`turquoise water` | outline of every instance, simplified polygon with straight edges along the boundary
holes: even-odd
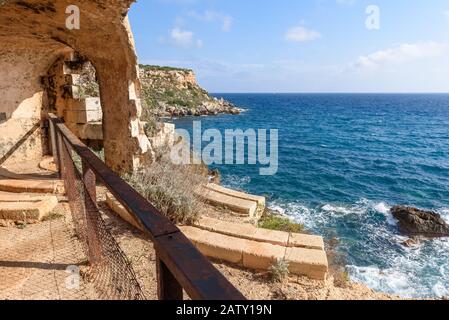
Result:
[[[449,221],[449,95],[319,94],[217,94],[245,109],[240,116],[223,115],[214,117],[186,118],[174,121],[178,128],[192,129],[192,120],[201,120],[203,129],[214,128],[222,130],[256,128],[279,129],[279,170],[276,176],[260,176],[257,166],[224,165],[216,167],[221,171],[224,185],[268,197],[270,208],[284,213],[306,225],[308,229],[329,239],[337,237],[339,241],[338,250],[352,278],[365,283],[374,289],[407,297],[436,297],[449,295],[449,239],[431,240],[414,249],[404,248],[400,243],[405,240],[399,233],[395,222],[388,209],[395,204],[405,204],[438,211]]]

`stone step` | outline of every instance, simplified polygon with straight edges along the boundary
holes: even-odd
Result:
[[[25,179],[26,180],[44,180],[48,179],[52,180],[56,178],[58,176],[53,172],[46,172],[26,173],[22,174],[13,172],[3,167],[0,167],[0,179],[4,179],[4,178],[8,179],[21,180]]]
[[[287,233],[256,228],[248,224],[234,224],[210,218],[202,218],[199,223],[202,227],[180,226],[181,230],[197,247],[207,257],[241,265],[245,268],[267,270],[280,259],[288,259],[290,271],[294,274],[307,276],[313,279],[325,280],[328,270],[328,264],[322,238],[308,235],[296,235],[294,242],[290,242],[291,236]],[[120,217],[138,229],[143,230],[133,217],[111,194],[106,193],[106,204]]]
[[[289,270],[292,274],[306,276],[312,279],[321,280],[325,280],[328,272],[328,262],[326,254],[323,250],[319,250],[291,247],[287,247],[224,235],[194,227],[187,226],[183,226],[179,228],[196,246],[206,257],[241,265],[246,268],[260,270],[267,270],[279,260],[286,260],[289,266]]]
[[[324,250],[324,239],[320,236],[291,233],[280,231],[258,228],[252,225],[243,223],[234,223],[207,217],[203,217],[194,225],[201,229],[226,235],[255,241],[262,242],[289,247],[294,247],[320,250]]]
[[[60,180],[49,180],[51,179],[41,180],[37,179],[33,180],[26,180],[4,179],[0,179],[0,191],[15,193],[33,193],[56,194],[64,194],[64,183]]]
[[[235,212],[240,213],[247,216],[254,217],[257,215],[256,213],[258,205],[256,201],[242,199],[208,189],[204,189],[201,193],[197,194],[202,198],[213,205],[222,206],[227,208]]]
[[[11,202],[38,202],[44,200],[48,198],[48,195],[44,194],[37,194],[13,193],[0,191],[0,203]]]
[[[259,207],[265,207],[266,201],[265,197],[254,195],[249,194],[241,192],[218,185],[213,183],[209,183],[207,186],[208,189],[233,197],[257,202]]]
[[[58,203],[58,200],[56,196],[47,196],[46,198],[40,201],[28,202],[0,202],[0,225],[7,225],[13,223],[19,222],[24,223],[36,223],[40,221],[47,216],[54,210]]]

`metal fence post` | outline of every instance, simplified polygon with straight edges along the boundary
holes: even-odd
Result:
[[[65,159],[63,149],[64,148],[63,143],[64,145],[63,139],[64,139],[62,135],[56,130],[56,137],[57,155],[58,169],[60,176],[60,178],[64,180],[65,176],[65,172],[64,163]]]
[[[157,268],[158,295],[159,300],[167,300],[176,301],[183,300],[183,288],[178,282],[170,271],[158,256],[156,260]]]
[[[60,167],[58,150],[56,140],[57,140],[56,135],[55,126],[53,120],[54,119],[49,119],[50,137],[51,151],[53,156],[54,162],[59,173],[59,167]]]
[[[90,196],[93,202],[96,203],[96,178],[95,174],[83,158],[82,160],[82,169],[84,185],[85,185],[86,189]]]

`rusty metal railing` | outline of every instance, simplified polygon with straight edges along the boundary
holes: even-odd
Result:
[[[77,217],[75,224],[83,224],[86,231],[89,235],[78,235],[82,237],[92,237],[86,240],[88,256],[91,264],[100,263],[112,263],[110,256],[104,261],[95,261],[96,257],[102,254],[107,256],[107,247],[115,250],[113,246],[105,247],[94,244],[102,240],[96,217],[92,218],[92,212],[96,210],[96,181],[100,181],[133,216],[143,227],[153,243],[156,253],[158,298],[162,300],[183,300],[183,289],[192,300],[245,300],[244,296],[203,256],[178,228],[143,197],[109,168],[85,145],[53,114],[49,114],[50,130],[50,138],[55,161],[62,178],[70,191],[73,187],[75,180],[71,171],[76,171],[75,164],[71,152],[80,158],[82,166],[80,177],[83,191],[80,196],[73,194],[68,196],[70,202],[78,201],[82,208],[73,205],[73,210],[80,210],[84,212],[81,218]],[[113,289],[120,293],[129,292],[128,297],[141,298],[138,285],[129,285],[124,280]],[[111,282],[118,282],[117,278],[112,275]]]
[[[20,138],[18,142],[17,142],[5,153],[1,156],[0,161],[0,166],[4,164],[8,159],[10,157],[36,132],[36,130],[40,128],[40,122],[34,124],[30,130],[21,138]]]

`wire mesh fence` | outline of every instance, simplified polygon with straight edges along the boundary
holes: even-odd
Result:
[[[83,274],[84,280],[93,283],[98,295],[101,299],[114,300],[146,300],[145,295],[138,282],[135,274],[125,255],[108,229],[97,206],[95,195],[91,194],[83,178],[82,166],[76,153],[63,136],[58,135],[58,146],[61,165],[61,174],[65,183],[65,187],[77,235],[82,245],[89,262],[89,267],[87,272]]]
[[[97,178],[140,223],[153,243],[156,253],[157,295],[160,300],[182,300],[184,290],[190,298],[198,300],[245,300],[244,296],[229,282],[176,226],[141,195],[108,167],[53,114],[49,114],[52,150],[57,161],[56,165],[64,182],[78,236],[82,243],[90,265],[89,271],[85,273],[85,277],[93,282],[101,298],[108,299],[133,299],[137,300],[146,298],[125,255],[108,229],[97,206],[95,182]]]

